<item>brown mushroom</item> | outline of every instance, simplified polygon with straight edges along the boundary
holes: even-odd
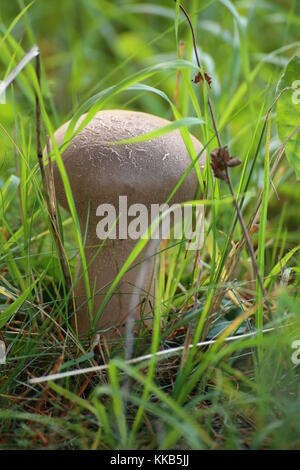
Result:
[[[173,131],[157,138],[137,143],[115,145],[110,142],[129,139],[152,131],[171,123],[151,114],[121,110],[106,110],[98,113],[72,140],[62,156],[71,187],[81,227],[82,235],[86,234],[85,252],[89,269],[89,278],[91,290],[95,292],[93,315],[95,316],[109,287],[136,244],[138,240],[122,239],[118,231],[116,240],[107,240],[96,257],[97,252],[102,241],[97,237],[97,226],[100,218],[96,215],[99,204],[109,204],[119,208],[119,196],[126,196],[128,207],[134,204],[143,204],[148,208],[153,204],[164,204],[181,177],[191,164],[191,160],[179,130]],[[150,284],[153,268],[152,262],[147,264],[147,274],[142,286],[136,286],[140,265],[144,260],[141,254],[133,268],[127,271],[111,298],[96,326],[100,329],[121,328],[135,304],[135,317],[139,315],[141,303],[147,292],[152,292]],[[90,323],[85,286],[82,275],[75,289],[77,308],[79,333],[83,334],[89,330]],[[171,200],[170,204],[193,200],[198,187],[196,172],[193,168]],[[57,199],[62,206],[68,210],[68,205],[62,180],[58,168],[54,164],[54,176]],[[69,123],[65,123],[54,135],[58,145],[62,145]],[[198,140],[192,136],[192,141],[197,155],[202,150],[202,146]],[[201,169],[205,166],[205,153],[203,152],[199,161]]]

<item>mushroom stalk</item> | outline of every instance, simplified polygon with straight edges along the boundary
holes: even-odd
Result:
[[[179,130],[173,131],[157,138],[137,143],[113,144],[111,142],[124,141],[151,132],[171,123],[158,117],[144,113],[120,110],[100,111],[71,141],[62,156],[71,187],[83,238],[86,234],[85,252],[87,260],[89,280],[93,297],[93,318],[97,315],[101,304],[111,284],[134,248],[138,240],[136,235],[138,222],[136,218],[144,207],[150,215],[153,208],[165,204],[173,190],[191,164],[191,160]],[[96,327],[104,332],[122,331],[127,318],[139,318],[143,312],[146,318],[150,309],[145,300],[154,296],[153,283],[155,276],[153,264],[142,252],[134,262],[134,266],[126,272],[99,319]],[[78,282],[75,288],[78,328],[80,334],[88,332],[91,325],[82,268],[80,266]],[[198,181],[195,169],[191,169],[168,205],[177,204],[193,200],[198,189]],[[57,199],[62,206],[68,210],[68,205],[62,180],[58,168],[54,164],[54,176]],[[62,145],[69,124],[65,123],[55,134],[57,144]],[[105,219],[110,222],[112,214],[115,218],[115,224],[110,225],[109,236],[104,240]],[[198,156],[203,148],[199,141],[191,136],[195,151]],[[128,213],[118,210],[121,198],[126,198]],[[147,254],[154,255],[155,240],[149,240]],[[203,169],[205,162],[204,151],[196,165]],[[130,226],[135,215],[135,227]],[[143,276],[138,276],[142,266]],[[139,222],[143,225],[143,217]]]

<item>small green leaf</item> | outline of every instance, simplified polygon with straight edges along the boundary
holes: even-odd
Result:
[[[282,91],[283,92],[278,102],[277,109],[277,115],[276,117],[279,137],[282,143],[289,139],[285,147],[287,159],[294,170],[296,174],[297,179],[300,179],[300,131],[294,132],[298,126],[300,126],[300,56],[294,56],[287,65],[285,70],[278,84],[277,91],[279,95]]]
[[[0,310],[0,328],[2,328],[10,319],[14,314],[16,314],[23,304],[27,299],[35,286],[37,284],[38,280],[36,280],[30,287],[25,290],[23,294],[19,297],[10,305],[3,311]]]

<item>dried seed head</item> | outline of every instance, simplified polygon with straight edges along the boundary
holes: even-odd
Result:
[[[199,71],[197,75],[194,77],[193,81],[195,84],[199,83],[203,80],[202,73]],[[204,77],[209,86],[211,88],[212,78],[207,72],[204,72]]]
[[[213,170],[215,177],[225,181],[227,181],[226,170],[227,167],[234,167],[240,165],[241,161],[239,159],[231,157],[227,146],[221,147],[212,151],[211,154],[211,166]]]

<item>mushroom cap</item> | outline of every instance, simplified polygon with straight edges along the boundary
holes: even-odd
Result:
[[[128,196],[128,204],[141,203],[147,205],[165,203],[182,176],[191,164],[191,160],[179,130],[173,131],[157,138],[137,143],[113,145],[109,142],[129,139],[152,131],[171,123],[166,120],[156,116],[144,113],[124,110],[105,110],[97,113],[85,128],[76,136],[72,140],[62,156],[69,179],[77,211],[86,217],[88,204],[93,212],[99,204],[108,203],[116,206],[121,195]],[[194,167],[170,202],[170,204],[192,200],[197,190],[198,181]],[[54,174],[57,198],[61,205],[68,209],[63,183],[58,168],[54,165]],[[56,131],[55,136],[58,145],[62,144],[70,122],[67,122]],[[203,147],[195,137],[191,136],[197,156]],[[198,162],[202,171],[205,164],[205,152],[203,152]],[[83,120],[85,116],[81,116],[79,123]]]

